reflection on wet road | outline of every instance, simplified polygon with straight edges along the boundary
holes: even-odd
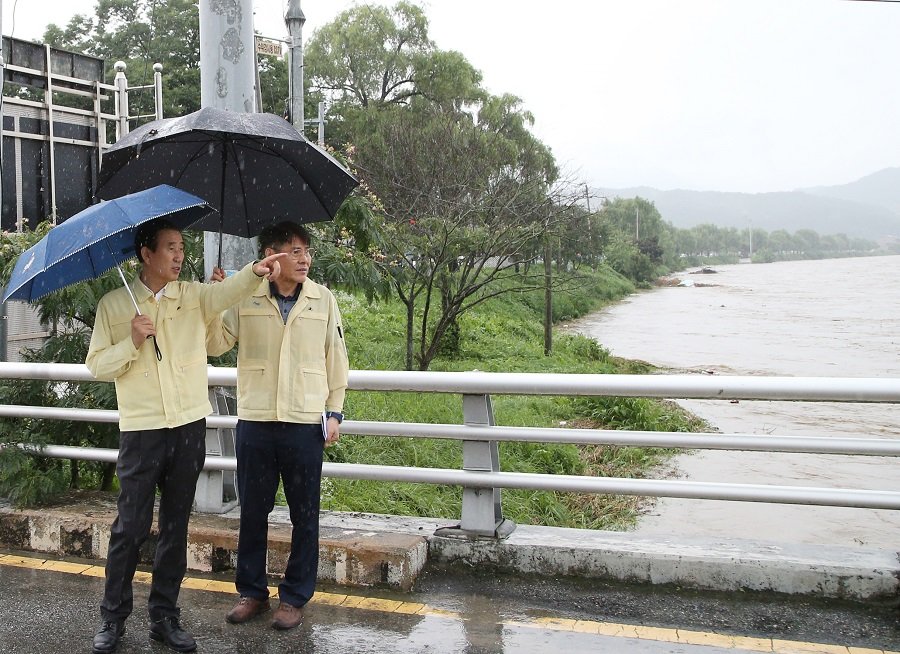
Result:
[[[317,593],[305,611],[303,624],[292,632],[273,631],[265,615],[245,625],[228,625],[223,617],[236,598],[229,575],[186,578],[181,599],[183,624],[196,636],[199,652],[273,653],[306,652],[320,654],[365,652],[399,654],[426,652],[477,654],[568,652],[680,652],[686,654],[739,654],[747,652],[813,652],[851,654],[881,654],[886,642],[900,642],[888,619],[894,612],[847,607],[827,618],[846,636],[830,635],[806,615],[807,627],[776,628],[771,635],[762,634],[760,613],[754,610],[705,607],[714,623],[733,611],[751,616],[744,632],[698,628],[688,616],[695,613],[700,599],[679,597],[675,591],[638,591],[632,599],[625,599],[628,591],[548,580],[533,583],[487,577],[468,579],[446,572],[424,582],[423,590],[405,594],[359,589],[329,589]],[[69,562],[0,551],[0,651],[10,654],[86,651],[99,618],[97,604],[102,593],[103,568],[88,561]],[[147,639],[145,615],[148,574],[139,571],[135,588],[136,608],[117,651],[123,653],[166,651]],[[814,633],[827,642],[821,644],[783,636]],[[676,608],[661,611],[654,605],[666,594]],[[807,609],[775,619],[791,626]],[[617,614],[641,616],[630,621],[609,619]]]

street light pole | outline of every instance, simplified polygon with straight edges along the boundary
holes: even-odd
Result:
[[[290,55],[289,88],[291,115],[291,121],[297,130],[303,133],[304,127],[304,81],[302,35],[302,29],[306,19],[300,6],[300,0],[290,0],[285,16],[285,20],[291,40],[289,51]]]

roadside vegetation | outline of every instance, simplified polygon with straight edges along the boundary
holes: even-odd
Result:
[[[645,363],[614,358],[594,340],[564,329],[565,322],[602,307],[635,290],[631,281],[601,265],[596,271],[586,268],[567,275],[568,285],[554,295],[553,315],[557,325],[551,355],[544,355],[543,290],[499,294],[461,317],[452,350],[443,350],[432,360],[431,370],[638,374],[652,371]],[[492,398],[497,425],[562,426],[677,431],[695,430],[703,426],[672,403],[647,399],[499,396]],[[502,470],[553,474],[640,477],[651,474],[673,451],[650,448],[500,443]],[[394,370],[404,368],[405,307],[395,299],[366,298],[365,293],[337,290],[353,369]],[[16,447],[0,451],[0,494],[21,505],[45,503],[72,489],[117,489],[112,465],[24,456]],[[403,484],[326,478],[323,482],[322,509],[384,513],[458,519],[461,508],[460,488],[423,484]],[[519,523],[623,530],[634,522],[642,500],[638,498],[504,490],[503,515]],[[326,453],[329,461],[461,469],[462,443],[448,440],[346,436]],[[460,395],[350,391],[346,405],[347,416],[360,420],[461,424],[462,406]],[[0,421],[0,441],[116,447],[116,425],[22,419]],[[0,402],[7,404],[35,404],[115,409],[112,384],[64,384],[35,381],[0,384]],[[82,361],[90,331],[85,328],[57,333],[28,358],[37,361]],[[60,304],[81,304],[81,314],[89,314],[96,295],[117,281],[106,277],[97,283],[76,285],[50,297],[40,305],[48,318],[62,319]],[[500,279],[497,284],[514,284],[512,279]],[[213,362],[229,365],[228,357]]]

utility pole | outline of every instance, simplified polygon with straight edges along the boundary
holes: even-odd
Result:
[[[589,260],[593,269],[595,267],[594,260],[595,262],[594,245],[593,228],[590,204],[590,198],[588,184],[584,182],[584,187],[587,215],[587,225],[588,229],[587,240],[588,248],[587,246]]]
[[[231,0],[227,2],[199,2],[201,93],[201,106],[242,113],[253,113],[258,111],[256,100],[256,81],[257,63],[253,19],[252,0]],[[222,255],[222,267],[228,270],[237,270],[256,257],[255,246],[251,240],[229,235],[220,235],[215,232],[204,232],[204,275],[208,279],[217,260],[216,254],[221,237]]]
[[[216,2],[199,2],[201,75],[201,106],[222,109],[229,111],[252,113],[257,111],[255,87],[256,73],[256,53],[253,20],[252,0],[232,0],[228,3]]]
[[[635,207],[636,211],[636,224],[635,241],[638,242],[639,240],[639,206],[636,201]]]
[[[549,357],[552,353],[552,264],[551,260],[552,258],[550,243],[550,236],[545,233],[544,238],[543,258],[545,282],[544,287],[545,295],[544,318],[543,322],[544,334],[544,355]]]
[[[289,0],[288,8],[285,15],[285,20],[291,40],[289,48],[289,87],[291,122],[299,132],[304,133],[304,74],[302,32],[303,26],[306,20],[300,5],[300,0]]]

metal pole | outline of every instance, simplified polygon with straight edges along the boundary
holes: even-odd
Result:
[[[46,95],[50,167],[49,173],[50,187],[50,202],[51,224],[56,225],[58,221],[56,199],[56,186],[55,143],[55,129],[52,69],[52,59],[50,46],[46,44],[45,49],[46,64],[47,68],[46,73],[47,90]]]
[[[257,112],[255,87],[256,73],[256,57],[253,24],[253,8],[251,0],[231,0],[227,2],[199,2],[201,93],[201,106],[248,113]]]
[[[154,85],[155,111],[156,119],[158,120],[163,118],[162,90],[162,73],[163,67],[161,63],[156,63],[153,65],[154,75]]]
[[[300,7],[300,0],[289,0],[288,8],[285,15],[285,21],[291,39],[289,49],[290,56],[289,87],[291,118],[292,123],[302,134],[304,129],[304,81],[302,35],[302,29],[306,19]]]
[[[253,0],[230,0],[226,2],[199,2],[201,93],[201,106],[241,113],[253,113],[258,111],[256,100],[256,78],[257,62],[253,24]],[[226,234],[221,237],[215,232],[204,232],[204,278],[208,280],[213,268],[221,264],[227,270],[239,270],[246,262],[256,258],[255,246],[251,240]],[[215,254],[221,247],[221,255]]]
[[[117,141],[129,133],[128,115],[129,110],[128,105],[127,80],[125,75],[126,65],[124,61],[117,61],[114,65],[116,72],[114,83],[117,89],[116,94],[117,130]]]
[[[318,145],[324,147],[325,144],[324,139],[324,132],[325,118],[324,120],[325,104],[323,100],[318,103]]]
[[[543,325],[544,333],[544,355],[549,357],[552,352],[552,268],[551,257],[550,236],[545,233],[544,238],[543,258],[544,270],[544,300],[545,300]]]
[[[260,110],[257,101],[257,60],[253,21],[253,0],[230,0],[226,2],[204,1],[198,3],[200,38],[200,88],[201,108],[211,107],[238,113],[253,113]],[[239,270],[246,261],[255,259],[255,247],[250,239],[207,231],[204,235],[204,278],[208,280],[214,266],[220,266],[230,270]],[[221,474],[204,472],[198,481],[194,502],[206,511],[219,512],[228,510],[234,504]],[[211,429],[206,431],[206,451],[213,454],[235,450],[229,441],[234,437],[230,430]],[[213,406],[218,414],[223,408],[217,401]],[[224,181],[218,193],[225,194]]]

